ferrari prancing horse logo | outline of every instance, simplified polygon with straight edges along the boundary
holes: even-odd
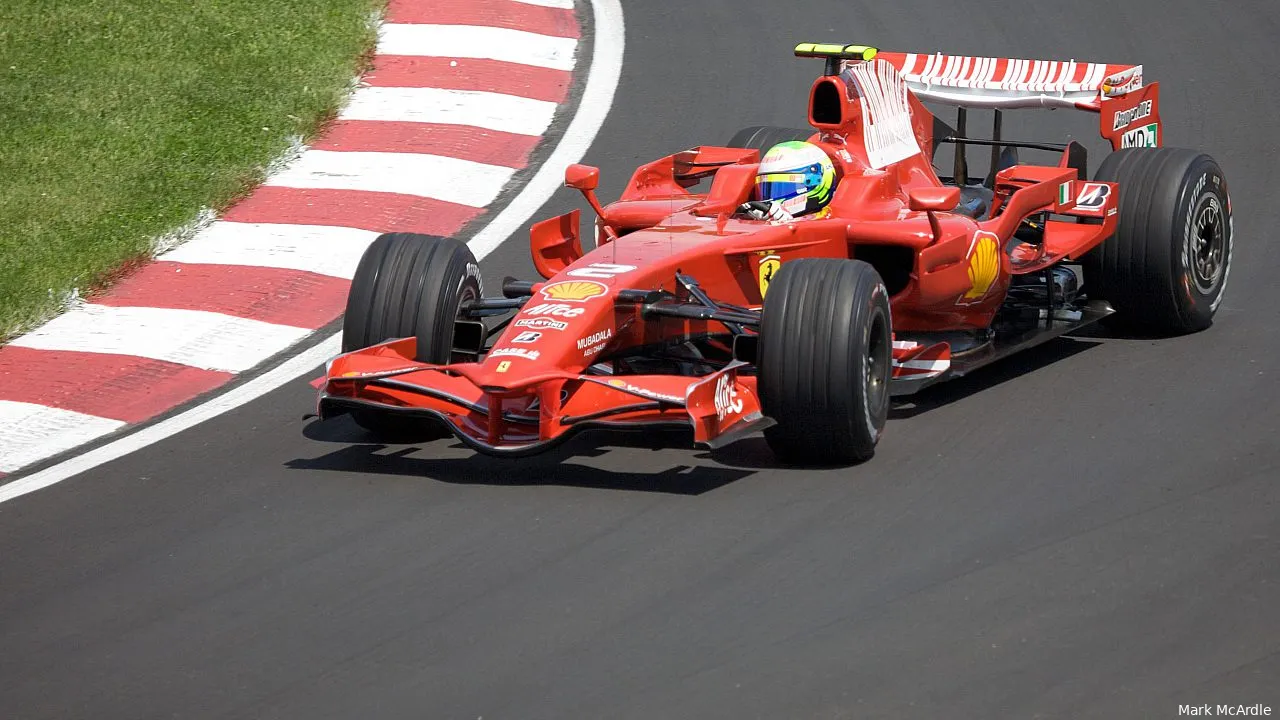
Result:
[[[779,256],[771,254],[761,258],[759,266],[759,285],[762,299],[766,294],[769,286],[773,278],[780,267],[781,261]]]

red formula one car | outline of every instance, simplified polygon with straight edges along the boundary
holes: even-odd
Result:
[[[910,393],[1111,315],[1144,331],[1189,332],[1208,327],[1223,294],[1232,250],[1231,210],[1225,178],[1213,159],[1195,151],[1163,148],[1157,84],[1144,85],[1141,66],[890,53],[863,46],[803,44],[795,54],[825,60],[825,72],[812,85],[807,116],[813,129],[748,128],[723,147],[700,146],[642,165],[617,201],[602,208],[595,195],[599,171],[579,164],[566,169],[566,185],[581,190],[597,217],[595,250],[582,251],[579,210],[533,225],[530,248],[541,281],[505,280],[500,298],[484,296],[478,264],[464,243],[410,233],[383,235],[368,249],[354,278],[345,319],[344,351],[328,367],[318,403],[322,419],[346,413],[376,434],[451,433],[477,451],[504,456],[538,452],[582,429],[692,428],[695,442],[715,447],[760,429],[775,452],[791,462],[842,463],[869,458],[884,427],[891,395]],[[821,150],[835,171],[823,211],[797,217],[752,201],[760,189],[762,153],[780,142],[800,140]],[[1059,106],[1097,113],[1114,151],[1090,178],[1082,145],[1016,142],[1000,138],[1002,109]],[[992,139],[966,136],[966,112],[975,107],[995,111]],[[969,178],[964,148],[989,145],[993,169],[983,178]],[[931,159],[943,142],[957,146],[952,177],[939,176]],[[955,129],[931,115],[922,100],[959,106]],[[1051,152],[1045,165],[1019,164],[1018,149]]]

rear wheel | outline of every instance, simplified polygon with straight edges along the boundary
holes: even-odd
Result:
[[[481,297],[481,279],[475,257],[466,245],[454,239],[410,233],[392,233],[379,236],[365,251],[354,275],[348,297],[343,330],[343,352],[349,352],[394,339],[416,337],[415,359],[424,363],[445,364],[451,361],[454,327],[462,302]],[[351,415],[358,424],[383,439],[414,440],[443,435],[432,423],[409,421],[373,411],[355,410]]]
[[[765,431],[767,443],[782,459],[803,464],[840,464],[865,460],[872,455],[888,415],[891,368],[891,319],[887,293],[879,274],[866,262],[840,259],[798,259],[784,264],[773,279],[765,300],[760,331],[758,360],[759,390],[764,414],[777,423]]]
[[[766,126],[755,126],[742,129],[735,134],[725,146],[733,148],[756,149],[760,152],[762,157],[770,148],[779,143],[790,141],[806,141],[815,134],[815,130]]]
[[[1208,328],[1221,301],[1228,278],[1232,251],[1232,222],[1226,180],[1219,166],[1210,156],[1191,150],[1167,148],[1135,148],[1121,150],[1105,158],[1095,179],[1118,183],[1119,213],[1117,232],[1082,259],[1088,296],[1109,301],[1117,311],[1111,323],[1144,332],[1180,334]]]

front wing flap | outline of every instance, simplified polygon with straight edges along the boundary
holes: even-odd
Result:
[[[498,455],[519,455],[537,453],[585,429],[641,430],[659,427],[692,428],[695,443],[717,448],[772,423],[762,416],[754,376],[742,372],[751,366],[736,362],[708,376],[640,375],[614,376],[565,373],[516,388],[482,388],[466,377],[468,365],[436,365],[396,363],[390,352],[373,358],[363,352],[335,358],[321,383],[318,405],[320,418],[333,417],[356,409],[437,421],[466,444],[479,451]]]

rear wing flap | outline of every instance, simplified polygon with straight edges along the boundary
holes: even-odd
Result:
[[[922,100],[968,108],[989,109],[1069,108],[1100,113],[1100,135],[1111,143],[1113,149],[1160,146],[1162,142],[1159,111],[1159,83],[1144,84],[1143,66],[1067,61],[972,57],[955,55],[881,52],[876,55],[896,66],[911,91]]]
[[[1112,149],[1161,146],[1163,141],[1159,111],[1158,83],[1144,84],[1143,66],[1060,60],[1031,60],[920,53],[884,52],[870,46],[803,43],[796,47],[795,56],[825,58],[827,75],[837,74],[849,64],[881,59],[893,65],[910,90],[919,99],[962,108],[999,110],[1043,108],[1063,108],[1097,112],[1100,117],[1100,135],[1112,143]]]

